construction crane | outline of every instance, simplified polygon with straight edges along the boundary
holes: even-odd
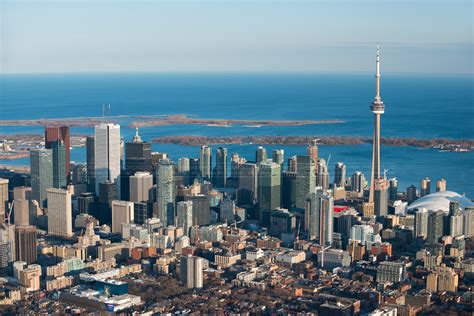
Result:
[[[300,231],[301,219],[298,223],[298,226],[296,236],[296,242],[300,241],[299,240],[299,235]]]
[[[14,199],[10,204],[9,202],[9,207],[6,220],[7,220],[7,223],[10,224],[11,212],[12,214],[14,203]]]

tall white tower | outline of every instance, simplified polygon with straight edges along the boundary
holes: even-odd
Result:
[[[379,46],[377,43],[376,68],[376,94],[371,106],[371,110],[374,115],[374,126],[373,143],[372,164],[371,179],[370,186],[369,203],[373,203],[374,201],[375,180],[381,178],[380,169],[380,117],[384,112],[385,107],[380,95],[380,53]]]
[[[109,181],[111,182],[115,182],[117,186],[117,193],[120,193],[120,160],[121,156],[120,143],[120,125],[116,124],[101,124],[95,126],[95,143],[94,147],[95,159],[95,167],[96,189],[97,195],[99,192],[99,184]]]

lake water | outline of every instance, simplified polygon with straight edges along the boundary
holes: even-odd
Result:
[[[373,119],[369,107],[374,95],[374,78],[372,74],[316,74],[312,75],[202,74],[63,74],[59,75],[4,75],[0,77],[0,119],[28,119],[37,118],[102,116],[102,104],[111,104],[111,115],[186,114],[206,118],[289,120],[304,119],[319,120],[338,119],[346,122],[339,124],[250,128],[242,126],[218,127],[191,125],[179,125],[142,128],[140,133],[145,140],[164,135],[198,135],[221,136],[252,135],[333,135],[368,136],[372,135]],[[388,74],[382,77],[382,97],[387,109],[382,118],[382,136],[425,138],[441,137],[472,140],[474,133],[473,77],[467,76],[452,76],[394,75]],[[447,179],[448,189],[473,197],[474,153],[439,152],[433,149],[422,149],[411,147],[392,147],[384,146],[381,153],[382,167],[388,169],[388,177],[398,177],[400,189],[412,184],[419,186],[420,179],[427,176],[434,181],[442,177]],[[368,144],[357,146],[320,146],[320,156],[327,158],[331,153],[330,170],[333,177],[334,162],[343,161],[348,167],[348,173],[362,169],[368,178],[372,148]],[[153,150],[168,152],[173,159],[185,156],[198,157],[199,147],[155,144]],[[253,159],[257,145],[227,145],[230,153],[235,151],[245,157]],[[25,133],[43,133],[42,127],[0,127],[0,134]],[[278,146],[285,149],[285,157],[305,153],[305,146]],[[72,150],[72,160],[85,161],[85,150],[81,148]],[[93,134],[92,128],[73,128],[72,133]],[[128,141],[135,130],[123,127],[122,134]],[[28,164],[28,158],[0,163]],[[124,127],[128,120],[124,118],[121,123]],[[275,147],[267,146],[269,152]]]

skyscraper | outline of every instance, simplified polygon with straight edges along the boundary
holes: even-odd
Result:
[[[88,191],[92,192],[96,192],[95,177],[95,136],[87,136],[86,139],[86,152],[87,174],[87,187]]]
[[[416,186],[412,185],[408,187],[407,188],[406,198],[408,203],[411,203],[416,200],[417,191]]]
[[[192,215],[192,225],[199,225],[197,226],[209,225],[211,222],[210,213],[210,207],[209,196],[202,194],[198,194],[196,195],[187,195],[184,197],[185,201],[192,201],[192,208],[193,206]]]
[[[69,183],[70,175],[70,132],[69,127],[65,126],[54,126],[50,127],[46,127],[45,132],[45,149],[53,149],[53,144],[58,141],[61,141],[63,144],[65,152],[64,151],[65,171],[64,169],[65,174],[61,178],[65,177],[67,183],[68,181]]]
[[[351,191],[353,192],[357,192],[357,195],[361,197],[363,194],[365,183],[365,178],[362,172],[360,171],[356,171],[351,177]]]
[[[308,145],[307,148],[307,154],[310,158],[315,167],[314,171],[315,173],[317,172],[318,162],[318,152],[317,139],[313,139]]]
[[[112,233],[121,233],[122,224],[126,224],[133,223],[134,219],[134,202],[114,200],[112,203]]]
[[[431,182],[430,178],[426,177],[421,180],[421,188],[420,195],[421,197],[427,195],[431,194],[430,193]]]
[[[66,166],[66,151],[63,140],[56,140],[51,143],[52,157],[53,182],[53,188],[65,188],[67,184],[68,180],[67,175],[68,177]]]
[[[442,179],[438,179],[436,182],[436,190],[437,192],[442,191],[446,191],[446,181],[443,177]]]
[[[137,172],[132,176],[130,178],[130,201],[135,202],[145,202],[149,201],[149,192],[153,185],[153,176],[148,172]]]
[[[189,235],[189,230],[191,227],[193,223],[193,202],[191,201],[180,201],[177,205],[177,226],[183,228],[185,235]]]
[[[306,205],[306,198],[309,193],[314,191],[315,186],[315,165],[312,158],[309,156],[297,156],[296,159],[297,170],[296,171],[297,175],[296,182],[296,207],[304,209]]]
[[[37,249],[36,230],[35,226],[20,226],[15,228],[15,245],[16,261],[23,261],[29,264],[36,262],[37,256]]]
[[[389,181],[389,200],[393,201],[398,199],[398,182],[397,178],[391,178]]]
[[[72,202],[71,200],[72,196],[70,192],[66,190],[62,189],[51,188],[47,190],[48,204],[48,234],[57,236],[62,237],[72,237]]]
[[[308,233],[310,239],[317,239],[321,246],[328,246],[332,244],[332,238],[334,230],[334,204],[333,199],[327,191],[320,187],[316,187],[314,191],[309,194],[306,201],[305,214],[305,229]]]
[[[31,185],[32,189],[33,199],[37,200],[41,206],[45,206],[45,202],[47,198],[47,189],[48,189],[53,187],[52,168],[52,151],[49,149],[39,149],[30,151],[30,163]]]
[[[428,243],[431,244],[438,243],[439,239],[443,236],[443,234],[444,212],[441,210],[437,211],[431,211],[428,217]]]
[[[203,263],[204,259],[199,257],[193,256],[182,256],[180,262],[180,278],[183,283],[185,283],[187,288],[203,288]]]
[[[200,153],[200,169],[201,177],[206,180],[210,180],[211,178],[211,164],[212,154],[211,149],[209,146],[203,145],[205,146],[201,146]]]
[[[227,149],[222,147],[219,147],[216,152],[216,165],[214,171],[214,184],[218,187],[224,187],[226,186],[227,176]]]
[[[268,158],[266,149],[262,146],[258,146],[257,150],[256,151],[256,163],[258,164],[262,162],[267,160]]]
[[[157,202],[157,216],[165,226],[174,224],[174,208],[175,194],[174,171],[174,165],[170,160],[166,159],[162,159],[158,164],[157,171],[157,186],[156,190]]]
[[[258,178],[258,195],[259,207],[260,211],[267,210],[271,211],[281,206],[281,165],[268,160],[261,163],[259,167]]]
[[[342,162],[337,162],[336,166],[335,164],[335,169],[334,184],[338,187],[343,187],[345,186],[346,174],[346,167],[344,163]]]
[[[143,141],[138,133],[138,127],[132,142],[125,142],[125,165],[126,171],[130,174],[141,171],[153,172],[151,144]]]
[[[284,161],[284,149],[273,149],[272,152],[272,161],[281,165],[283,165]]]
[[[329,189],[329,184],[330,184],[328,168],[325,160],[321,158],[319,158],[317,163],[316,172],[316,186],[322,187],[322,188],[326,190]]]
[[[380,167],[380,117],[384,112],[385,107],[380,95],[380,60],[379,45],[377,45],[376,68],[376,94],[371,106],[371,110],[374,115],[374,127],[373,142],[372,163],[371,180],[370,184],[369,203],[373,205],[374,201],[375,180],[381,178]]]
[[[96,192],[99,192],[99,184],[109,181],[115,183],[117,188],[117,192],[120,192],[119,178],[120,174],[120,126],[115,124],[101,124],[95,126],[95,145],[94,143],[95,172]]]
[[[8,199],[9,201],[8,194],[8,188],[9,180],[7,179],[0,178],[0,219],[2,219],[2,223],[5,216],[6,212],[8,209]]]
[[[415,237],[421,237],[422,239],[426,239],[428,235],[428,223],[429,211],[425,208],[421,208],[416,211],[415,216],[415,224],[414,231]]]
[[[386,179],[384,178],[379,178],[375,180],[374,205],[374,211],[375,215],[379,217],[382,216],[387,216],[388,204],[388,186],[387,188],[388,183]]]
[[[237,193],[239,205],[251,205],[255,204],[258,199],[258,168],[257,164],[248,162],[241,165],[239,169],[239,184]]]

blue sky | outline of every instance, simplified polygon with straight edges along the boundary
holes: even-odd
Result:
[[[473,73],[473,7],[471,1],[457,0],[353,0],[320,0],[248,0],[182,1],[178,0],[134,1],[77,1],[69,0],[45,1],[0,0],[0,73],[15,73],[142,71],[183,72],[362,72],[373,71],[375,42],[380,41],[382,48],[382,71],[422,73]]]

